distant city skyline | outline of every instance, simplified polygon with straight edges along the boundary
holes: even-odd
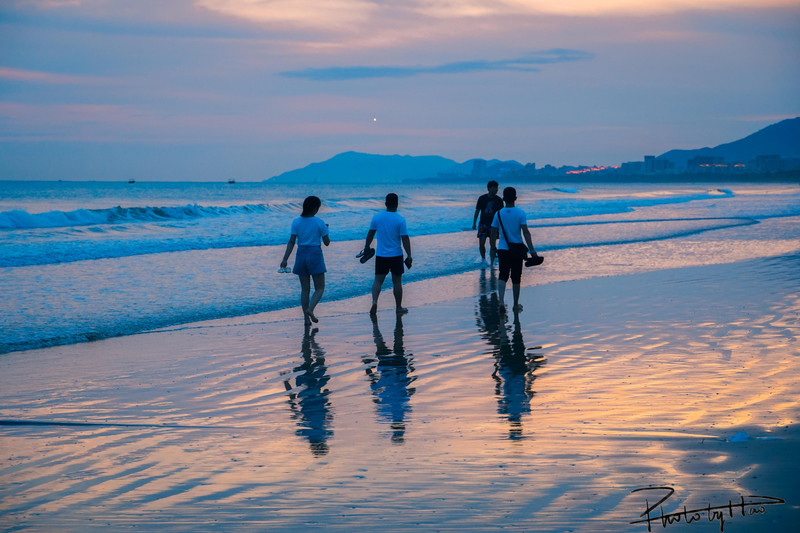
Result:
[[[111,179],[213,181],[227,180],[258,181],[349,151],[390,155],[437,155],[458,161],[480,158],[562,165],[612,166],[677,149],[693,149],[735,141],[773,123],[800,115],[800,5],[794,0],[660,0],[646,5],[630,0],[568,0],[564,2],[480,0],[389,3],[359,0],[274,2],[247,0],[137,0],[8,0],[0,8],[0,179]]]

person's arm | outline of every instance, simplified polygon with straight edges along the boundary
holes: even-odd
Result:
[[[329,231],[328,225],[323,222],[321,222],[321,230],[325,233],[321,235],[322,242],[326,245],[324,246],[329,246],[330,242]]]
[[[498,220],[498,214],[495,212],[491,226],[491,233],[490,235],[492,240],[496,242],[499,237],[499,232],[500,232]]]
[[[521,230],[525,241],[532,256],[536,256],[537,255],[533,246],[532,241],[531,235],[527,224],[521,225]]]
[[[474,216],[473,221],[472,230],[476,229],[476,224],[482,211],[485,206],[482,200],[485,198],[482,196],[478,198],[476,203]]]
[[[281,268],[286,268],[288,263],[288,259],[294,247],[297,238],[297,234],[292,234],[287,244],[284,256],[282,261],[280,265]]]
[[[375,229],[370,229],[366,237],[366,243],[365,241],[364,251],[366,251],[370,246],[374,238],[376,231]]]
[[[407,268],[411,268],[412,260],[410,239],[408,235],[402,235],[401,238],[402,244],[405,250],[407,256],[405,260],[405,265],[406,263]]]

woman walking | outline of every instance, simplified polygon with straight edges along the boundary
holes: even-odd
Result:
[[[296,242],[298,247],[292,272],[299,276],[301,288],[301,305],[304,315],[305,325],[318,322],[314,313],[315,308],[321,299],[325,288],[325,276],[326,268],[320,242],[328,246],[330,243],[328,226],[316,216],[321,206],[321,200],[315,196],[309,196],[304,200],[302,214],[292,221],[291,233],[280,268],[286,268],[292,251]],[[311,282],[313,278],[314,294],[310,294]]]

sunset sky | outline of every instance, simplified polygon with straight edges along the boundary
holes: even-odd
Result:
[[[0,4],[0,179],[261,180],[350,150],[381,154],[440,155],[460,162],[476,157],[551,164],[615,165],[676,148],[699,148],[736,140],[780,120],[800,116],[800,0],[464,0],[3,0]]]

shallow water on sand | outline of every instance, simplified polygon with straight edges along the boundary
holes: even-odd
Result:
[[[298,305],[296,277],[277,273],[292,219],[296,217],[305,194],[314,193],[324,199],[320,217],[330,225],[332,245],[324,250],[327,272],[326,302],[369,293],[372,267],[355,262],[354,257],[361,248],[371,216],[382,209],[386,185],[334,186],[311,185],[151,183],[0,182],[0,324],[0,353],[121,336],[172,325],[277,310]],[[689,235],[713,234],[728,228],[745,235],[761,231],[761,226],[779,220],[797,219],[800,214],[800,188],[794,185],[736,184],[724,189],[718,184],[588,184],[575,190],[538,182],[519,185],[520,206],[526,211],[538,252],[569,251],[580,256],[586,247],[665,242]],[[413,244],[415,267],[406,274],[406,281],[441,279],[480,268],[475,232],[471,228],[476,197],[483,187],[437,185],[395,184],[391,188],[400,194],[400,212],[407,220]],[[784,255],[780,249],[768,255]]]
[[[88,529],[297,531],[315,527],[341,531],[384,530],[647,531],[647,524],[632,524],[645,509],[645,497],[634,488],[670,485],[678,493],[663,506],[666,512],[738,501],[739,495],[773,496],[788,501],[756,516],[735,516],[725,521],[724,531],[788,531],[798,518],[796,466],[800,355],[800,254],[744,262],[548,284],[523,291],[524,312],[516,320],[498,315],[490,270],[467,273],[478,295],[415,308],[401,320],[382,310],[374,323],[353,304],[342,303],[315,331],[303,332],[301,322],[279,313],[263,315],[265,320],[237,326],[216,324],[39,351],[34,358],[9,353],[0,362],[1,445],[0,523],[5,528],[84,531]],[[719,531],[718,520],[692,524],[696,531]]]

